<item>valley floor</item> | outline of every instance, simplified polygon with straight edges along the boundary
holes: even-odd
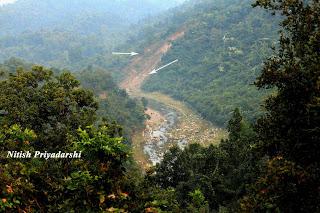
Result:
[[[213,125],[209,122],[203,119],[185,104],[161,93],[149,93],[145,92],[140,89],[142,84],[149,76],[149,72],[155,68],[160,62],[163,55],[170,49],[172,41],[178,39],[184,35],[184,31],[181,30],[160,43],[151,46],[145,49],[144,53],[135,58],[124,71],[128,76],[120,83],[120,87],[126,90],[130,96],[138,98],[144,97],[150,102],[149,107],[146,113],[151,117],[146,123],[146,129],[141,132],[136,132],[133,138],[133,153],[136,160],[143,168],[147,168],[160,161],[163,155],[171,146],[176,145],[183,147],[190,143],[199,143],[203,145],[218,144],[221,139],[227,136],[226,131]]]

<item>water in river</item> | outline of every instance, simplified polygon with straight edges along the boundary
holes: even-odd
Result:
[[[170,138],[170,134],[169,133],[174,127],[178,119],[178,116],[176,112],[170,110],[165,112],[167,113],[163,113],[165,118],[164,122],[158,127],[155,129],[146,129],[145,134],[147,140],[144,146],[144,152],[149,158],[153,165],[160,163],[163,157],[166,150],[166,148],[169,144],[167,143],[172,143],[172,138]],[[178,141],[177,145],[181,148],[183,149],[187,144],[187,139],[183,139]]]

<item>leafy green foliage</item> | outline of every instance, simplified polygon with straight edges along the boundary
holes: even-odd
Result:
[[[312,175],[310,174],[304,169],[298,166],[294,163],[285,159],[280,156],[278,156],[268,160],[266,170],[263,175],[251,186],[250,193],[242,198],[240,201],[240,209],[245,212],[257,211],[260,212],[308,212],[316,210],[318,208],[312,203],[317,201],[310,201],[309,199],[317,199],[317,194],[316,189],[309,188],[315,183],[312,179]],[[303,191],[307,189],[312,189],[307,193]]]
[[[21,206],[29,206],[33,198],[33,193],[37,190],[32,182],[30,182],[30,177],[35,176],[41,171],[39,163],[35,160],[30,161],[26,161],[22,158],[21,161],[11,161],[7,159],[7,151],[12,151],[14,150],[18,152],[27,150],[32,151],[34,150],[32,146],[30,146],[36,139],[37,137],[34,131],[26,128],[22,129],[20,125],[16,124],[6,128],[4,127],[0,128],[0,160],[0,188],[1,192],[0,197],[1,198],[0,205],[0,210],[4,212],[10,212],[11,209],[21,210]]]
[[[0,88],[2,92],[0,95],[0,108],[8,113],[1,121],[1,126],[5,125],[10,126],[17,123],[23,127],[33,129],[36,133],[41,144],[36,144],[40,147],[46,146],[48,151],[53,148],[59,147],[63,147],[66,135],[69,131],[75,133],[79,126],[86,126],[92,123],[95,119],[95,113],[98,106],[93,97],[93,94],[89,91],[79,88],[79,82],[69,73],[64,73],[59,76],[53,76],[52,71],[39,66],[34,66],[29,72],[19,68],[16,73],[12,74],[6,79],[1,81]]]
[[[86,151],[93,155],[90,157],[93,157],[97,155],[102,150],[105,155],[116,156],[121,156],[126,155],[127,151],[125,151],[126,147],[122,142],[123,139],[121,137],[111,138],[109,135],[109,130],[107,126],[102,126],[99,132],[91,131],[90,134],[85,130],[80,129],[78,130],[80,138],[80,140],[76,143],[75,144],[75,150]],[[92,130],[94,128],[89,126],[90,127],[87,127],[88,130]],[[105,134],[100,134],[103,133]]]
[[[303,1],[288,1],[272,3],[269,1],[257,1],[257,4],[279,12],[286,16],[285,20],[281,24],[283,28],[280,39],[280,46],[279,53],[266,61],[261,75],[256,83],[259,88],[270,87],[277,89],[277,93],[269,98],[265,103],[265,107],[268,113],[258,121],[258,129],[260,138],[266,151],[271,155],[283,154],[285,158],[287,158],[304,166],[308,166],[318,161],[320,133],[319,128],[320,115],[319,114],[320,105],[319,100],[320,96],[319,81],[320,72],[319,69],[319,63],[320,59],[319,46],[320,31],[318,27],[319,20],[318,19],[320,13],[319,9],[320,5],[318,1],[311,1],[307,3],[303,3]]]
[[[63,73],[58,76],[54,76],[51,71],[39,66],[34,66],[29,72],[20,67],[16,73],[12,73],[6,78],[1,81],[1,108],[7,112],[0,121],[0,191],[0,207],[1,211],[10,212],[22,211],[31,212],[35,211],[54,212],[94,212],[107,211],[107,209],[117,209],[122,212],[126,208],[124,203],[128,197],[128,193],[122,191],[126,168],[125,165],[130,155],[129,148],[125,145],[118,125],[110,123],[101,123],[101,127],[93,127],[97,105],[92,92],[81,88],[79,82],[69,73]],[[82,156],[80,159],[46,159],[30,157],[16,159],[8,156],[8,151],[29,152],[31,156],[36,151],[42,151],[57,152],[62,150],[66,152],[81,152]]]
[[[128,147],[122,143],[121,138],[113,138],[108,135],[109,130],[106,126],[96,129],[92,127],[88,127],[84,130],[79,129],[78,136],[70,137],[69,150],[82,151],[83,158],[78,160],[75,159],[68,162],[68,170],[63,169],[67,166],[58,168],[49,164],[57,163],[61,166],[58,161],[48,163],[44,159],[40,160],[35,158],[25,159],[14,159],[6,158],[5,153],[6,150],[28,151],[33,152],[35,148],[32,142],[37,138],[34,132],[28,129],[23,129],[18,125],[14,125],[8,129],[2,128],[1,136],[1,186],[2,191],[1,196],[0,208],[8,212],[16,210],[20,210],[31,211],[31,209],[46,210],[52,212],[57,211],[67,211],[71,210],[76,211],[98,211],[118,205],[127,197],[127,194],[121,192],[121,182],[124,176],[124,169],[123,164],[129,156]]]
[[[63,181],[64,190],[61,191],[61,197],[59,197],[59,207],[60,211],[67,211],[71,209],[75,211],[84,211],[83,208],[87,209],[87,211],[101,211],[113,207],[122,208],[122,200],[126,199],[127,195],[121,191],[123,178],[125,170],[124,165],[129,156],[129,150],[127,146],[123,144],[123,141],[121,137],[114,137],[110,136],[110,128],[103,126],[96,128],[90,126],[85,129],[78,129],[78,135],[74,138],[70,139],[72,143],[72,150],[82,151],[83,155],[82,159],[72,161],[71,170],[68,175]]]
[[[192,198],[192,202],[193,203],[189,204],[188,210],[192,212],[197,212],[202,213],[209,212],[208,205],[203,194],[202,194],[201,190],[197,189],[193,192],[189,192],[189,196]]]

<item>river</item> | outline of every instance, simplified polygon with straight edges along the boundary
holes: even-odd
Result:
[[[143,168],[147,168],[160,162],[165,152],[171,147],[176,145],[182,148],[191,143],[199,143],[205,146],[212,144],[218,144],[222,138],[225,138],[227,134],[225,130],[217,127],[204,119],[185,104],[166,95],[158,92],[150,93],[140,90],[141,86],[146,79],[150,77],[149,73],[160,64],[162,56],[172,47],[171,42],[184,36],[184,31],[180,30],[170,36],[164,41],[152,45],[146,48],[144,52],[135,57],[127,67],[122,71],[126,73],[125,79],[120,83],[120,87],[126,90],[131,97],[140,98],[144,97],[150,102],[149,109],[145,112],[152,118],[146,122],[146,129],[141,132],[137,132],[132,136],[133,144],[133,153],[134,157]]]

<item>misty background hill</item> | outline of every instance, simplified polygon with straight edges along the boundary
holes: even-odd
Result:
[[[165,10],[178,5],[179,1],[175,0],[171,1],[167,0],[115,0],[111,1],[101,0],[61,0],[57,1],[53,0],[18,0],[13,4],[8,4],[3,7],[0,7],[1,35],[15,34],[27,31],[50,30],[50,29],[71,30],[82,33],[96,33],[97,30],[103,30],[103,27],[110,28],[118,28],[124,25],[129,25],[149,16],[154,15]]]
[[[105,54],[115,47],[125,39],[127,34],[132,30],[130,26],[142,20],[157,14],[163,11],[178,5],[182,0],[170,1],[172,0],[116,0],[112,1],[98,0],[62,0],[58,1],[50,0],[19,0],[14,3],[5,5],[0,8],[0,60],[5,60],[11,57],[18,57],[34,63],[39,63],[60,68],[79,69],[88,64],[90,58]]]

